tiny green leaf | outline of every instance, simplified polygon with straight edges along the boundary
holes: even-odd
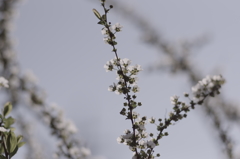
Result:
[[[21,143],[17,143],[19,144],[17,145],[19,148],[25,144],[25,142],[19,142]]]
[[[11,112],[12,108],[12,104],[9,102],[7,102],[4,106],[4,108],[3,115],[6,116]]]
[[[10,133],[7,138],[7,148],[10,153],[12,153],[15,149],[17,145],[17,139],[14,133],[15,132],[10,131]]]
[[[102,21],[100,21],[96,24],[104,25],[104,22]]]
[[[18,135],[20,136],[17,136],[17,141],[18,143],[22,140],[23,136],[22,135]]]
[[[18,147],[17,145],[15,149],[11,154],[10,152],[10,157],[14,156],[17,152],[18,151]]]
[[[102,20],[105,21],[106,21],[106,15],[102,15]]]
[[[15,131],[15,128],[13,127],[8,128],[12,131]]]
[[[11,125],[15,122],[14,118],[12,118],[11,116],[6,119],[4,119],[4,125],[6,129],[10,128]]]

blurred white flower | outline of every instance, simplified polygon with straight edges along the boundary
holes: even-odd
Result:
[[[37,78],[32,71],[29,70],[25,71],[25,72],[23,76],[24,79],[28,82],[35,84],[39,81],[38,80]]]
[[[8,83],[8,79],[7,81],[4,77],[0,77],[0,86],[7,88],[9,87]]]
[[[81,146],[80,151],[84,156],[88,156],[92,154],[91,153],[90,149],[83,147],[82,148]]]
[[[8,130],[4,128],[5,127],[0,127],[0,132],[6,132]]]

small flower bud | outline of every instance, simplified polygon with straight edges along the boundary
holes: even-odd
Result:
[[[190,108],[195,109],[195,106],[193,105],[190,106],[192,107]]]
[[[120,70],[118,70],[117,73],[119,75],[123,75],[123,72]]]
[[[120,113],[122,115],[126,115],[126,110],[127,109],[123,108]]]
[[[169,114],[170,118],[174,116],[174,113],[170,112]]]
[[[184,93],[185,98],[186,97],[189,97],[189,94],[188,93]]]
[[[143,118],[142,116],[142,120],[145,121],[147,119],[145,115]]]

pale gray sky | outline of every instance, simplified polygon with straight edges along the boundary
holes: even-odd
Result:
[[[115,73],[106,73],[103,66],[106,62],[114,57],[109,46],[103,43],[103,36],[100,32],[101,28],[92,12],[92,8],[96,8],[101,12],[100,2],[87,0],[29,0],[17,7],[19,15],[14,22],[15,28],[13,35],[19,42],[15,49],[22,68],[32,70],[39,79],[39,84],[46,90],[49,100],[57,103],[66,111],[66,116],[74,121],[79,130],[79,136],[84,139],[94,155],[101,155],[109,159],[116,159],[131,158],[132,154],[126,146],[117,144],[116,139],[125,129],[130,128],[130,123],[119,115],[123,101],[123,96],[116,95],[107,91],[108,86],[115,82]],[[239,83],[240,77],[238,73],[239,64],[240,18],[239,1],[235,0],[228,1],[220,0],[203,0],[199,1],[187,0],[178,1],[174,0],[121,0],[121,2],[134,9],[150,21],[166,39],[175,41],[196,37],[204,33],[210,35],[211,41],[193,57],[196,65],[203,73],[212,74],[215,68],[220,68],[222,73],[227,80],[227,84],[223,88],[224,95],[233,100],[238,101],[240,87]],[[190,112],[187,118],[168,129],[170,135],[160,141],[160,146],[156,149],[164,159],[221,159],[222,153],[218,146],[217,135],[211,128],[200,109]],[[139,110],[141,115],[153,116],[163,118],[172,107],[168,98],[174,94],[181,95],[185,91],[191,91],[184,76],[170,76],[166,74],[149,74],[143,71],[139,77],[139,85],[141,89],[137,99],[144,104]],[[114,8],[110,15],[110,21],[114,23],[119,22],[124,26],[123,31],[117,35],[119,57],[131,59],[133,63],[142,65],[143,69],[159,57],[157,51],[141,42],[139,30],[123,17],[115,13]]]

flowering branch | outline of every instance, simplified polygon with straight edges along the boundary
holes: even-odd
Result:
[[[110,71],[116,70],[118,83],[116,85],[115,83],[108,88],[108,90],[116,93],[117,94],[123,94],[126,101],[122,104],[128,109],[123,108],[120,113],[121,115],[126,116],[126,119],[131,121],[132,127],[132,132],[129,130],[125,130],[125,134],[117,138],[118,143],[123,143],[129,146],[130,150],[134,152],[133,159],[152,159],[161,155],[157,154],[155,157],[153,153],[155,146],[159,145],[158,141],[164,136],[169,135],[166,131],[163,135],[163,131],[171,124],[171,122],[180,120],[184,117],[188,117],[186,113],[190,110],[190,108],[194,109],[197,104],[201,105],[208,96],[214,97],[215,95],[220,93],[219,90],[224,82],[225,80],[220,76],[207,77],[201,81],[194,87],[192,88],[194,97],[190,100],[190,104],[186,105],[185,103],[178,100],[179,97],[175,96],[171,97],[171,101],[174,106],[174,112],[169,113],[169,118],[162,122],[162,119],[157,120],[160,122],[157,126],[157,130],[160,131],[155,139],[153,133],[150,133],[151,140],[144,140],[148,137],[148,133],[146,132],[145,125],[147,122],[147,117],[143,116],[141,119],[139,113],[132,111],[143,104],[140,102],[136,102],[137,97],[135,93],[139,92],[139,88],[137,85],[137,80],[136,76],[142,69],[140,65],[131,66],[131,61],[128,59],[120,59],[117,53],[116,44],[117,46],[116,38],[115,34],[121,31],[122,27],[119,23],[112,25],[107,20],[107,14],[113,7],[111,4],[108,10],[105,6],[105,0],[101,0],[101,4],[104,10],[104,14],[102,15],[95,9],[92,10],[96,16],[99,20],[98,24],[103,25],[102,34],[107,36],[104,38],[104,42],[112,46],[115,58],[109,61],[104,66],[107,72]],[[150,123],[155,123],[155,118],[151,117],[149,120]],[[186,94],[184,95],[187,97],[190,95]],[[132,91],[133,95],[129,95]],[[185,112],[184,115],[180,113]]]
[[[108,10],[105,6],[105,1],[101,1],[103,2],[101,3],[105,13],[101,16],[99,12],[97,10],[93,9],[94,14],[96,15],[99,20],[100,20],[98,24],[105,26],[102,30],[102,34],[107,36],[104,39],[105,43],[111,45],[116,58],[108,62],[107,63],[104,67],[107,71],[117,70],[117,72],[118,78],[117,76],[118,83],[111,86],[109,88],[110,91],[114,91],[118,94],[123,94],[125,95],[124,99],[127,101],[124,104],[124,106],[128,106],[128,111],[127,113],[125,108],[122,109],[121,114],[125,115],[128,117],[126,119],[130,120],[132,125],[133,136],[132,137],[133,141],[131,144],[136,154],[138,154],[136,147],[137,140],[136,135],[136,127],[134,124],[134,120],[135,120],[134,116],[133,111],[137,106],[137,102],[135,100],[137,96],[135,95],[130,95],[131,90],[134,94],[135,93],[139,91],[139,88],[136,83],[136,74],[142,70],[140,65],[132,66],[130,66],[131,62],[129,59],[121,59],[118,57],[117,50],[115,46],[118,43],[115,41],[116,37],[115,34],[121,31],[122,27],[119,23],[116,24],[112,26],[111,24],[112,23],[107,21],[107,14],[113,6],[110,5],[110,7]],[[140,106],[141,104],[139,101],[138,105]]]
[[[125,19],[130,21],[138,29],[140,29],[144,43],[152,46],[158,49],[159,53],[167,56],[165,58],[161,57],[161,60],[157,66],[150,67],[151,70],[166,70],[170,73],[184,73],[190,80],[192,85],[196,83],[202,76],[199,72],[195,65],[191,65],[191,61],[189,58],[190,53],[193,54],[192,50],[197,48],[196,47],[203,46],[206,42],[206,37],[201,37],[191,41],[185,41],[177,48],[170,42],[163,38],[162,34],[157,34],[158,30],[155,29],[147,19],[142,16],[138,12],[133,10],[133,8],[129,9],[120,1],[114,0],[110,0],[105,3],[110,3],[114,5],[114,10],[123,15]],[[238,109],[239,105],[226,100],[221,94],[218,98],[214,98],[214,102],[209,100],[204,103],[203,108],[206,114],[213,122],[213,128],[215,128],[219,135],[219,139],[223,145],[228,158],[230,159],[234,158],[233,154],[232,152],[234,148],[233,141],[233,136],[229,134],[229,128],[226,129],[224,126],[226,121],[228,125],[235,125],[235,122],[240,122],[240,114]]]

